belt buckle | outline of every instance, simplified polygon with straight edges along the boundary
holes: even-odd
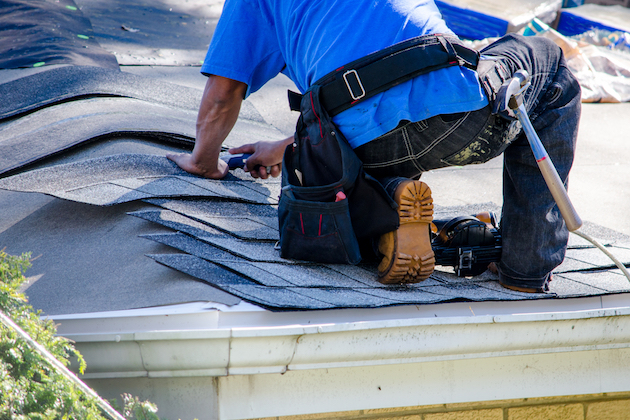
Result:
[[[352,69],[347,71],[343,74],[343,78],[347,88],[353,100],[356,101],[364,97],[365,97],[366,93],[358,74],[356,70]],[[359,86],[362,92],[358,95],[355,95],[352,89],[348,80],[348,75],[354,75]]]

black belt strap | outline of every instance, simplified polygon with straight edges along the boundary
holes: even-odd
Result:
[[[479,52],[466,47],[456,38],[439,35],[431,35],[414,38],[397,44],[354,61],[330,73],[318,80],[315,84],[321,86],[320,93],[320,101],[331,117],[336,115],[362,101],[419,75],[447,67],[457,65],[476,69],[479,58]],[[289,91],[289,102],[292,110],[298,110],[302,95]]]

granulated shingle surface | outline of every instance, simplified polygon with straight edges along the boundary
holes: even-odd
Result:
[[[205,281],[239,297],[272,309],[320,309],[338,307],[375,307],[402,304],[422,304],[462,300],[475,301],[544,299],[596,295],[630,290],[626,277],[615,274],[615,270],[596,272],[562,272],[562,270],[585,270],[600,266],[581,262],[586,259],[599,259],[593,254],[600,251],[577,240],[574,248],[568,251],[568,261],[565,266],[560,266],[551,283],[551,293],[529,294],[508,290],[498,284],[496,276],[488,272],[476,277],[460,278],[439,267],[429,279],[421,283],[400,286],[383,285],[377,282],[375,268],[371,265],[360,266],[315,264],[281,259],[271,243],[241,241],[228,233],[210,236],[188,237],[184,241],[173,235],[160,235],[159,242],[201,258],[207,258],[225,269],[239,274],[255,284],[232,284],[224,279],[215,281],[209,276],[202,276]],[[190,212],[198,221],[205,208],[211,215],[224,203],[192,201],[185,202],[153,200],[154,204],[160,204],[183,213]],[[190,274],[190,270],[183,267],[181,263],[170,261],[168,266]],[[250,206],[240,208],[245,213],[251,213],[253,208],[265,208]],[[613,250],[625,252],[625,248],[617,248],[612,245]],[[449,209],[443,209],[441,214],[448,214]]]
[[[257,183],[230,176],[222,181],[199,178],[186,173],[163,156],[134,154],[120,154],[47,167],[0,179],[0,189],[28,192],[39,192],[70,200],[97,205],[111,205],[145,198],[194,196],[226,198],[264,204],[276,202]]]
[[[194,144],[196,114],[190,111],[182,111],[123,98],[93,99],[58,105],[41,111],[0,127],[0,174],[13,173],[17,170],[85,144],[123,136],[136,136],[171,145],[183,145],[191,149]],[[260,124],[244,120],[239,122],[226,142],[226,147],[237,146],[249,141],[253,131],[258,136],[269,139],[278,139],[276,130],[260,129]],[[250,179],[254,189],[261,190],[261,186]],[[103,109],[103,103],[115,102],[116,106],[108,106]],[[69,107],[73,111],[81,111],[80,115],[66,112]],[[42,125],[46,119],[50,119],[47,125]],[[42,119],[40,114],[47,114]],[[39,124],[29,124],[35,121]]]
[[[611,265],[594,246],[578,237],[572,237],[565,263],[556,269],[549,293],[529,294],[508,290],[498,284],[496,275],[487,272],[478,277],[461,278],[454,275],[448,267],[444,272],[439,266],[432,276],[424,282],[399,286],[383,285],[377,282],[375,266],[369,264],[356,266],[315,264],[281,259],[272,243],[239,240],[234,235],[224,234],[187,239],[186,249],[170,237],[166,241],[163,235],[159,241],[201,258],[214,253],[207,251],[215,247],[236,258],[227,261],[218,256],[209,260],[232,272],[238,273],[257,285],[240,284],[236,285],[222,280],[218,283],[208,276],[204,276],[205,281],[246,300],[273,309],[314,309],[352,307],[375,307],[402,304],[422,304],[452,301],[474,301],[547,299],[597,295],[630,290],[627,280],[616,270],[595,271]],[[265,206],[234,206],[234,204],[194,200],[185,202],[176,200],[149,200],[154,204],[185,214],[189,213],[196,221],[203,222],[204,214],[217,215],[219,207],[225,205],[227,214],[234,218],[235,224],[240,214],[260,214],[253,209],[273,211]],[[630,262],[629,247],[622,242],[618,246],[613,234],[605,234],[609,239],[602,240],[623,262]],[[474,214],[482,208],[438,208],[435,213],[443,217],[465,214]],[[181,264],[170,261],[169,266],[190,274]],[[215,216],[204,216],[211,222]],[[590,229],[598,231],[592,224]],[[620,240],[626,237],[617,235]]]
[[[155,222],[179,231],[187,233],[196,236],[200,236],[204,234],[198,232],[202,229],[211,230],[215,232],[223,232],[243,240],[273,241],[274,242],[279,240],[278,228],[272,228],[265,224],[247,217],[206,217],[198,221],[193,218],[186,217],[174,212],[166,210],[160,211],[147,211],[131,213],[131,215]]]

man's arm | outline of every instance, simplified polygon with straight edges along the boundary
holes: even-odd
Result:
[[[192,154],[166,154],[167,158],[173,161],[184,170],[190,173],[208,178],[219,179],[225,177],[228,171],[227,164],[219,158],[222,143],[231,131],[238,117],[241,104],[247,88],[246,84],[227,78],[211,75],[207,81],[202,98],[196,125],[196,140]]]
[[[247,88],[246,84],[227,78],[211,75],[206,84],[197,120],[195,145],[192,154],[181,153],[181,154],[168,153],[166,157],[174,162],[187,172],[208,178],[219,179],[224,178],[228,171],[227,164],[218,158],[222,144],[237,120],[243,98]],[[230,149],[230,153],[247,153],[253,155],[247,160],[245,170],[250,172],[253,177],[266,179],[269,175],[276,177],[280,175],[282,158],[286,145],[293,143],[293,136],[276,142],[267,142],[263,141]]]

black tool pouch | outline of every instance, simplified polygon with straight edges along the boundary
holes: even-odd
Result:
[[[327,263],[344,263],[357,264],[361,259],[359,241],[378,237],[384,233],[397,229],[399,222],[395,204],[377,180],[364,173],[361,162],[319,102],[319,86],[315,85],[302,97],[301,114],[297,125],[294,144],[286,149],[283,161],[282,176],[282,192],[279,205],[280,250],[282,258],[288,258]]]

